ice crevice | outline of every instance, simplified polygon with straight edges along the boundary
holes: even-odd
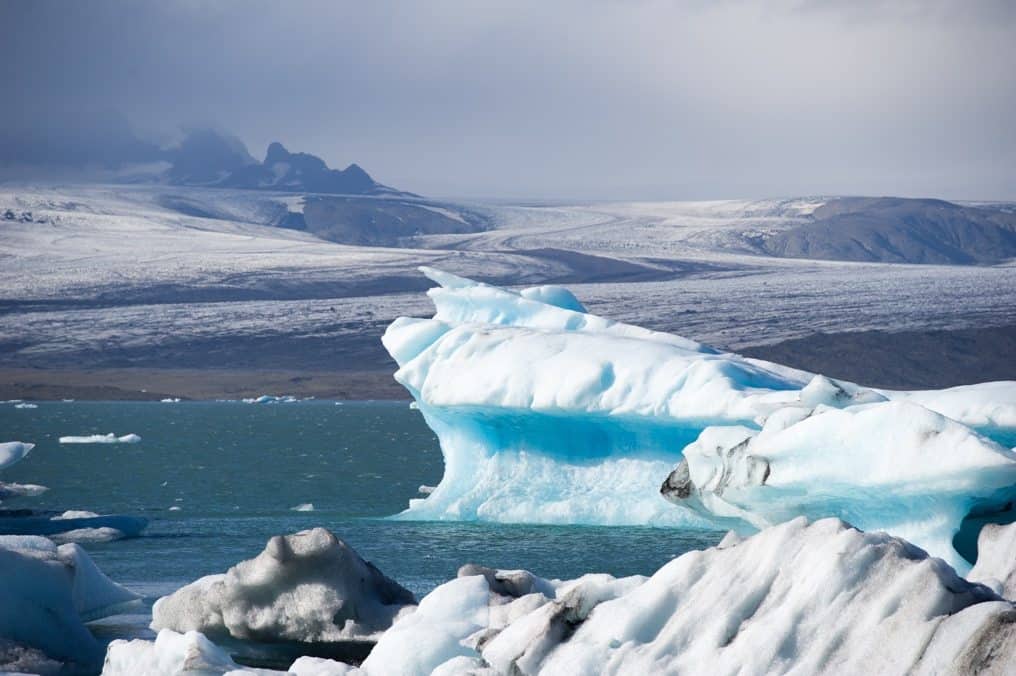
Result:
[[[971,513],[1003,521],[1016,499],[1016,455],[1006,442],[1016,431],[1016,382],[988,383],[938,391],[907,392],[879,390],[719,350],[683,337],[654,331],[590,314],[568,290],[547,286],[515,292],[422,267],[437,286],[427,293],[436,308],[432,319],[398,318],[387,329],[382,342],[400,366],[395,375],[440,440],[446,474],[429,495],[412,501],[400,518],[548,523],[673,526],[734,529],[747,534],[798,516],[842,518],[865,530],[889,530],[966,571],[973,559],[977,532],[961,536]],[[953,538],[970,542],[958,551]]]

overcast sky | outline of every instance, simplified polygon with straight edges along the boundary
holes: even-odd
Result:
[[[741,2],[614,1],[304,2],[39,2],[0,0],[0,123],[11,127],[44,123],[77,132],[88,111],[120,110],[143,133],[167,138],[182,125],[212,125],[234,132],[260,158],[270,140],[320,155],[335,167],[357,162],[383,183],[434,196],[593,199],[679,199],[827,194],[894,194],[976,199],[1016,199],[1016,2],[807,1]]]

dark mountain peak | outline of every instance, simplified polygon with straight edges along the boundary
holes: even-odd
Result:
[[[169,181],[179,184],[188,184],[209,185],[217,183],[233,172],[250,165],[257,164],[241,140],[234,136],[208,128],[190,129],[177,146],[166,152],[173,166],[169,171]]]
[[[286,161],[290,156],[289,151],[280,142],[276,141],[271,143],[268,147],[265,160],[265,165]]]

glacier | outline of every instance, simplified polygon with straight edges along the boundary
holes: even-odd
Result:
[[[974,559],[960,554],[953,544],[967,518],[1011,511],[1016,495],[1016,453],[1008,446],[1016,427],[1016,382],[989,383],[939,391],[905,392],[878,390],[723,351],[680,336],[650,330],[590,314],[568,290],[547,286],[515,292],[426,267],[420,270],[438,285],[427,292],[436,309],[432,319],[399,317],[387,329],[381,341],[400,367],[395,373],[440,441],[446,469],[442,481],[426,498],[412,499],[400,519],[732,528],[747,533],[798,516],[843,518],[866,530],[888,529],[964,571]]]

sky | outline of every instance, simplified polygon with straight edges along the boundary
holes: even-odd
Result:
[[[156,2],[0,0],[0,125],[10,133],[58,138],[90,137],[106,115],[122,115],[145,138],[171,144],[182,128],[212,126],[238,135],[259,158],[271,140],[318,155],[335,167],[357,162],[383,183],[431,196],[516,199],[635,200],[743,198],[840,194],[932,196],[956,199],[1016,199],[1016,3],[940,0],[848,1],[776,0],[770,2],[633,0],[342,2],[192,0]]]

